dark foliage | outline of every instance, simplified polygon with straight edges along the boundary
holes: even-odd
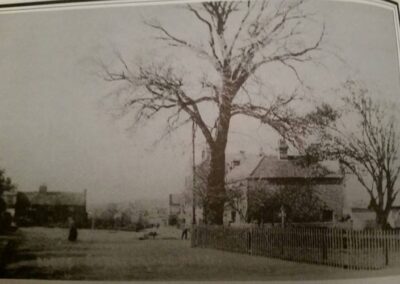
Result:
[[[260,188],[254,190],[249,197],[249,204],[248,221],[256,221],[259,223],[277,223],[281,222],[281,208],[283,208],[285,213],[285,220],[287,223],[296,222],[313,222],[322,221],[322,215],[326,206],[316,193],[311,184],[296,185],[277,186],[273,189],[267,190]]]

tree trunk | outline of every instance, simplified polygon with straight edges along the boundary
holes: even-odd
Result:
[[[207,196],[208,203],[207,208],[207,223],[219,225],[223,225],[223,218],[225,198],[225,147],[216,147],[211,150],[210,172],[208,177]]]
[[[379,210],[377,211],[376,212],[376,220],[377,224],[380,229],[384,229],[388,227],[389,226],[387,220],[388,216],[388,212],[385,211],[387,210]]]
[[[392,206],[392,202],[390,202],[390,196],[386,196],[387,201],[386,205],[384,205],[385,193],[384,195],[383,184],[383,178],[379,176],[379,182],[377,182],[377,192],[378,196],[377,197],[378,201],[377,203],[375,199],[370,200],[372,201],[372,207],[376,213],[376,220],[377,226],[381,229],[387,229],[389,226],[388,221],[387,221],[390,210]]]
[[[231,115],[231,106],[234,95],[237,92],[238,88],[228,84],[225,84],[221,97],[221,104],[219,110],[219,117],[216,131],[216,138],[214,144],[210,146],[210,170],[207,182],[207,198],[208,202],[206,216],[207,214],[207,223],[211,224],[222,225],[223,223],[224,205],[226,201],[225,178],[225,152],[227,144]]]

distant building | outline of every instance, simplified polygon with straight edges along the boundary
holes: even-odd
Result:
[[[189,209],[186,202],[185,201],[185,195],[182,193],[177,193],[175,194],[169,194],[169,209],[168,216],[169,222],[168,220],[169,225],[174,225],[188,222],[190,217],[186,214]]]
[[[150,207],[149,209],[145,211],[145,220],[151,225],[167,225],[168,221],[168,210],[165,208],[154,207]]]
[[[397,229],[400,228],[400,206],[393,206],[389,213],[388,220],[388,224],[389,224],[391,228]]]
[[[378,227],[376,220],[376,212],[373,210],[368,208],[362,207],[360,208],[355,207],[351,208],[350,219],[352,224],[352,228],[356,230],[370,229],[374,229]],[[387,221],[390,228],[395,229],[400,229],[400,206],[394,206],[389,212]]]
[[[376,213],[371,209],[370,204],[370,200],[371,198],[365,187],[359,182],[357,176],[349,172],[350,173],[346,173],[345,181],[345,185],[348,211],[347,214],[349,215],[351,224],[353,228],[358,230],[372,228],[377,228],[376,217]],[[396,198],[393,203],[388,215],[387,221],[391,228],[396,229],[400,228],[400,202],[399,198]],[[367,182],[367,184],[371,184],[373,181],[371,177],[366,173],[363,177]]]
[[[356,230],[370,229],[375,228],[377,227],[376,220],[376,213],[372,209],[364,208],[351,208],[350,219],[352,224],[352,228]]]
[[[64,192],[48,191],[46,185],[41,185],[38,192],[23,192],[29,202],[29,208],[25,211],[24,216],[19,216],[19,218],[28,219],[32,225],[47,226],[58,225],[62,226],[67,224],[69,217],[72,217],[79,226],[86,225],[87,221],[86,200],[86,189],[82,192]]]

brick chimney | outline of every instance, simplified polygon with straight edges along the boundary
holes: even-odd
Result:
[[[289,147],[285,139],[284,140],[283,138],[279,140],[279,156],[280,154],[279,158],[282,159],[287,159],[288,157],[287,152],[288,154],[288,149]]]

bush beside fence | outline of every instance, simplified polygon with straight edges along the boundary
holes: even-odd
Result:
[[[277,258],[294,261],[334,266],[352,269],[380,269],[386,266],[400,264],[400,231],[378,230],[357,231],[349,229],[325,228],[303,228],[299,227],[289,228],[265,228],[261,227],[245,228],[214,226],[194,226],[192,232],[192,247],[210,248],[253,255]]]

